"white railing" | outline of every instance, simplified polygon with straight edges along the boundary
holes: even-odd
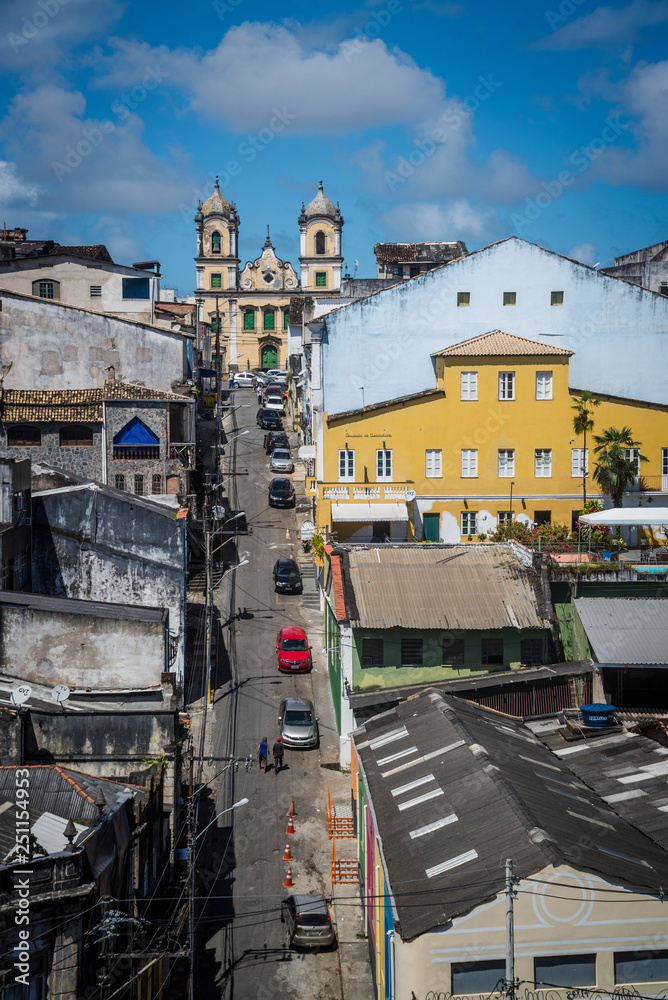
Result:
[[[380,486],[362,486],[353,488],[353,497],[356,499],[380,499]]]
[[[405,499],[408,487],[392,486],[384,486],[384,499]]]
[[[349,488],[346,486],[332,486],[323,488],[323,499],[349,499]]]

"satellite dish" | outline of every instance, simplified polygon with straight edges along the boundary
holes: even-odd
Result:
[[[10,699],[13,704],[18,706],[23,704],[28,701],[32,694],[32,690],[29,684],[22,684],[11,691]]]
[[[61,703],[67,700],[70,696],[71,691],[67,685],[57,685],[52,691],[52,697],[54,701]]]
[[[175,331],[180,331],[181,327],[181,324],[177,323],[176,324],[172,324],[172,329]]]
[[[415,500],[416,496],[416,491],[411,489],[407,489],[405,494],[405,498],[407,502]]]

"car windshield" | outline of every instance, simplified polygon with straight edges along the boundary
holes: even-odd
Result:
[[[274,448],[274,460],[290,460],[291,456],[289,451],[284,449],[278,449]]]
[[[281,645],[281,648],[286,651],[306,651],[308,647],[305,638],[284,638]]]
[[[298,572],[294,567],[287,565],[283,565],[278,567],[277,575],[279,578],[286,579],[293,578],[298,576]]]
[[[282,481],[275,482],[271,490],[275,493],[282,494],[286,494],[290,493],[291,487],[288,481],[282,480]]]
[[[285,722],[287,725],[304,726],[312,725],[312,713],[306,709],[294,710],[286,710],[285,717]]]

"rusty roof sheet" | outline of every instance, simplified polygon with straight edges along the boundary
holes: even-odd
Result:
[[[425,545],[400,545],[379,544],[370,546],[351,545],[338,547],[344,554],[344,568],[354,592],[358,618],[350,623],[356,627],[384,629],[393,627],[483,630],[505,628],[538,628],[546,626],[540,613],[533,572],[522,567],[512,549],[501,544]]]
[[[436,352],[430,356],[435,357],[503,356],[507,355],[528,356],[544,355],[551,356],[571,356],[574,352],[567,349],[535,341],[505,332],[497,329]]]
[[[379,243],[374,246],[374,251],[377,261],[388,263],[399,263],[415,261],[432,261],[440,263],[468,255],[466,244],[462,241],[450,241],[448,242],[393,243]]]

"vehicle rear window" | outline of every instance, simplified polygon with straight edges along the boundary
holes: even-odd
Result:
[[[327,915],[322,913],[299,912],[297,922],[299,926],[311,926],[316,927],[327,926],[329,923],[329,919]]]
[[[289,725],[310,725],[312,722],[312,715],[310,711],[306,710],[287,710],[285,714],[285,722]]]

